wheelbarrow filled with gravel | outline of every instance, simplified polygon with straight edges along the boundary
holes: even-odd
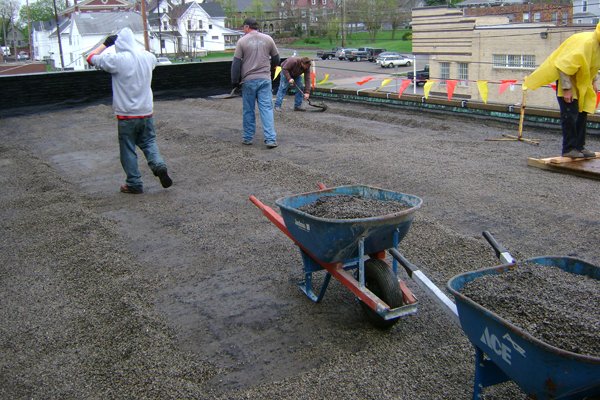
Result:
[[[455,298],[461,326],[476,350],[474,399],[479,397],[481,388],[512,379],[531,399],[583,399],[600,398],[600,315],[598,311],[600,298],[600,268],[579,259],[569,257],[547,256],[537,257],[518,263],[508,256],[504,265],[479,270],[457,275],[448,282],[448,288]],[[500,255],[508,253],[485,231],[484,235]]]
[[[457,275],[449,280],[447,287],[454,297],[461,327],[475,348],[475,373],[473,399],[480,399],[483,388],[511,380],[515,382],[530,399],[600,399],[600,268],[576,258],[552,256],[536,257],[517,263],[507,250],[496,241],[488,231],[484,235],[504,264]],[[399,260],[405,268],[417,269],[399,254]]]
[[[422,200],[416,196],[363,185],[342,186],[327,188],[321,185],[321,190],[277,199],[281,215],[251,195],[250,200],[260,209],[266,217],[289,237],[300,248],[304,269],[304,280],[298,284],[300,288],[311,301],[321,302],[332,276],[338,280],[356,295],[370,322],[381,329],[393,326],[401,317],[417,313],[417,300],[403,281],[399,279],[396,260],[391,267],[385,260],[387,249],[396,249],[409,230],[415,214],[422,204]],[[313,273],[326,271],[320,289],[313,291]]]

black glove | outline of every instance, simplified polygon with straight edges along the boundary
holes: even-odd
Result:
[[[103,44],[108,48],[109,47],[115,44],[116,41],[118,37],[118,35],[114,34],[116,35],[111,35],[106,38]]]

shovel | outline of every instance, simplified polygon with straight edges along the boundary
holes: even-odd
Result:
[[[322,112],[326,110],[327,110],[328,106],[323,102],[322,101],[318,103],[312,103],[310,99],[305,100],[307,101],[310,106],[317,108]],[[296,90],[300,91],[294,80],[293,84]]]
[[[308,104],[313,107],[320,109],[320,111],[324,111],[327,110],[328,106],[323,102],[321,101],[318,103],[314,103],[314,104],[309,100],[311,99],[307,99]]]
[[[239,87],[234,87],[231,91],[230,93],[223,94],[219,95],[209,96],[210,99],[227,99],[239,97],[241,95],[241,91]]]

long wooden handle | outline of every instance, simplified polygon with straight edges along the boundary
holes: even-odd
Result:
[[[526,105],[526,90],[522,90],[522,99],[520,111],[520,116],[519,125],[518,136],[520,140],[522,137],[523,124]]]

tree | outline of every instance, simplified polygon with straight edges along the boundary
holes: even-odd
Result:
[[[36,2],[30,3],[28,7],[26,5],[21,8],[19,12],[19,19],[22,21],[28,21],[28,18],[30,18],[31,22],[42,22],[54,20],[54,11],[53,0],[37,0]],[[62,1],[57,4],[57,10],[61,11],[65,9],[65,5]]]
[[[226,25],[230,28],[234,29],[238,27],[241,23],[238,17],[237,0],[215,0],[216,3],[220,4],[224,11],[227,21]]]
[[[2,25],[2,34],[4,46],[8,46],[7,30],[11,25],[14,33],[16,28],[15,25],[15,21],[19,7],[19,0],[0,0],[0,18]],[[13,53],[16,53],[16,43],[14,43],[15,48]]]
[[[259,21],[263,19],[264,17],[264,5],[262,0],[252,0],[251,6],[250,9],[250,13],[255,19]]]

